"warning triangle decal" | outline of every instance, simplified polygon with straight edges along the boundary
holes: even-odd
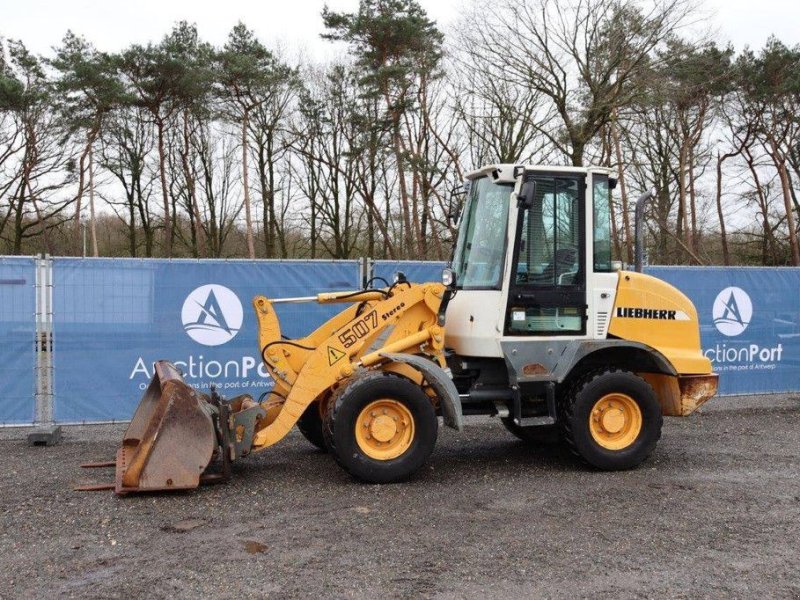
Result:
[[[328,346],[327,351],[328,349],[328,357],[329,365],[331,366],[345,356],[345,353],[333,347]]]

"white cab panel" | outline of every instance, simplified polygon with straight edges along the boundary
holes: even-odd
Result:
[[[445,331],[446,345],[460,355],[465,356],[501,358],[503,355],[500,343],[504,319],[506,298],[503,292],[498,290],[459,290],[447,305]]]

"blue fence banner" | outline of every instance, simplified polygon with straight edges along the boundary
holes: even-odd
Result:
[[[800,272],[797,268],[731,267],[648,267],[646,272],[670,283],[685,293],[695,303],[701,326],[701,342],[704,354],[711,360],[715,371],[720,374],[720,395],[730,395],[786,392],[800,390]]]
[[[186,382],[207,393],[211,383],[227,398],[246,392],[257,398],[273,385],[262,364],[258,347],[256,318],[250,300],[261,293],[269,298],[308,296],[319,292],[359,289],[359,266],[357,261],[256,261],[125,259],[80,259],[60,258],[53,261],[55,389],[54,410],[56,422],[129,420],[153,372],[153,361],[169,359],[183,371]],[[301,338],[340,310],[340,305],[277,304],[283,335]]]
[[[444,262],[402,261],[388,260],[379,260],[374,261],[373,276],[379,276],[385,278],[391,285],[394,274],[399,271],[404,273],[408,280],[412,282],[422,283],[427,282],[441,282],[443,268],[448,264]]]
[[[259,358],[256,321],[250,301],[258,293],[271,298],[314,295],[320,292],[359,289],[359,261],[257,261],[57,258],[53,260],[54,388],[54,415],[57,423],[128,420],[152,375],[152,362],[161,359],[173,360],[184,373],[187,382],[206,393],[212,383],[227,397],[247,392],[257,398],[273,386]],[[702,349],[720,375],[720,395],[730,395],[800,391],[800,268],[653,267],[645,271],[678,287],[694,302],[700,319]],[[32,423],[35,413],[36,262],[33,258],[0,257],[0,329],[5,343],[0,347],[0,372],[6,385],[0,400],[0,424]],[[277,304],[284,335],[294,338],[303,336],[342,309],[341,305]],[[440,281],[444,262],[400,261],[374,261],[373,274],[391,281],[395,272],[403,271],[411,282]]]
[[[33,257],[0,257],[0,340],[0,379],[3,383],[3,389],[0,395],[0,424],[29,424],[33,422],[35,411],[35,359],[36,303],[36,263]]]

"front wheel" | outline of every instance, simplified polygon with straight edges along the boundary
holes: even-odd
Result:
[[[565,396],[562,406],[561,423],[564,437],[572,452],[591,465],[604,470],[621,470],[633,468],[646,459],[653,450],[660,437],[663,420],[659,403],[651,386],[640,377],[631,372],[614,369],[604,369],[587,373],[573,384]]]
[[[297,423],[297,428],[306,439],[323,452],[327,451],[324,439],[322,416],[320,413],[320,406],[318,402],[314,402],[309,405],[301,416]]]
[[[369,483],[389,483],[407,479],[423,465],[433,451],[438,433],[438,421],[430,399],[419,386],[404,378],[383,373],[376,373],[352,381],[329,402],[323,421],[323,429],[327,447],[341,466],[356,478]]]

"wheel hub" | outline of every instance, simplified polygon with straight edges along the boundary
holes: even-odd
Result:
[[[409,449],[414,438],[414,419],[409,409],[401,402],[391,399],[381,399],[372,402],[362,409],[356,421],[355,433],[356,441],[360,449],[369,457],[378,460],[390,460],[401,455]]]
[[[386,415],[380,415],[372,420],[369,425],[371,436],[382,443],[388,442],[394,437],[397,432],[397,427],[394,420]]]
[[[602,447],[611,450],[621,450],[633,444],[638,437],[642,429],[642,413],[637,402],[627,394],[613,393],[604,396],[597,401],[593,407],[589,417],[589,428],[593,439]]]
[[[625,416],[624,411],[620,408],[612,408],[603,412],[601,422],[603,429],[610,433],[618,433],[623,427],[625,423]]]

